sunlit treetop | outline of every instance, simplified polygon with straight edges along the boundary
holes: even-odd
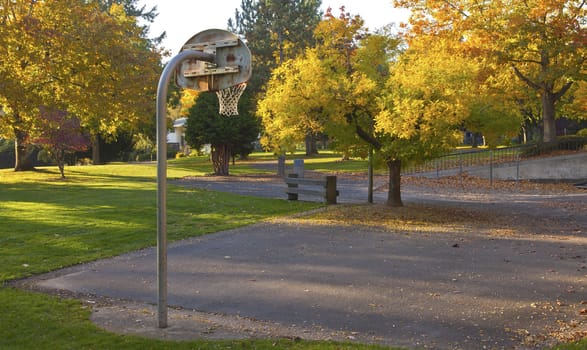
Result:
[[[492,60],[496,66],[501,65],[501,71],[513,71],[517,78],[517,83],[526,86],[535,91],[542,107],[544,142],[554,141],[556,137],[555,123],[557,107],[564,100],[563,97],[579,82],[587,79],[584,72],[587,56],[587,26],[586,11],[587,3],[583,0],[528,0],[524,1],[512,0],[483,1],[473,0],[394,0],[395,5],[411,8],[412,12],[409,26],[404,28],[406,37],[410,43],[417,38],[426,37],[430,40],[450,37],[463,43],[462,50],[472,56],[483,57],[487,60]]]

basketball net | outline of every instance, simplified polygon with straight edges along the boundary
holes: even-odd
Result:
[[[223,89],[216,91],[219,101],[219,114],[226,116],[233,116],[238,115],[238,102],[241,96],[246,88],[246,82],[239,84]]]

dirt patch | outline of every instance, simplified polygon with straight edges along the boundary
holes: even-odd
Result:
[[[92,308],[91,320],[100,327],[111,332],[158,339],[179,340],[193,340],[197,339],[214,340],[259,339],[279,339],[334,340],[342,341],[349,340],[357,340],[356,336],[349,332],[326,332],[321,328],[281,324],[232,315],[198,312],[200,311],[178,308],[168,308],[168,328],[159,328],[157,322],[157,309],[153,305],[121,301],[107,305],[97,305]]]

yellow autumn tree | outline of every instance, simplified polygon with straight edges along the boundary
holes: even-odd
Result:
[[[47,20],[47,25],[52,26],[56,22],[63,26],[51,41],[52,57],[64,57],[65,59],[60,69],[54,73],[59,78],[59,85],[63,92],[61,98],[68,106],[70,111],[79,117],[84,128],[89,131],[92,137],[92,147],[94,164],[100,162],[98,137],[110,140],[115,139],[119,129],[134,130],[141,123],[152,123],[155,112],[154,98],[161,67],[159,53],[142,34],[142,28],[137,25],[136,18],[127,16],[122,5],[114,4],[104,13],[97,3],[84,4],[77,0],[62,0],[60,1],[48,1],[41,9],[39,16]]]
[[[137,24],[135,18],[127,16],[121,5],[113,5],[108,12],[102,11],[97,2],[87,2],[76,0],[16,0],[2,2],[0,8],[0,54],[3,58],[0,62],[0,104],[4,106],[5,113],[2,117],[4,126],[1,131],[6,137],[15,139],[17,159],[15,170],[26,170],[32,167],[27,150],[28,133],[33,127],[42,105],[58,110],[66,110],[80,120],[83,128],[94,136],[115,137],[118,128],[131,128],[140,122],[153,119],[154,107],[153,99],[160,70],[160,55],[142,35],[142,29]]]
[[[412,39],[422,36],[434,37],[451,36],[458,36],[463,42],[462,48],[471,54],[490,59],[500,64],[499,72],[511,71],[516,75],[518,82],[534,90],[539,99],[543,125],[543,140],[547,142],[554,141],[556,136],[555,122],[557,106],[573,85],[585,80],[585,61],[587,57],[587,28],[585,24],[587,3],[582,0],[529,0],[525,1],[511,0],[487,1],[465,0],[393,0],[396,6],[410,8],[412,12],[407,37]]]
[[[382,110],[377,119],[377,127],[381,130],[402,139],[412,139],[416,142],[433,143],[438,145],[429,149],[413,147],[409,152],[424,152],[419,155],[404,154],[407,159],[421,159],[452,148],[462,139],[461,129],[471,125],[475,130],[488,135],[493,144],[500,136],[516,134],[522,121],[512,101],[505,96],[489,82],[484,80],[487,69],[483,61],[463,54],[457,46],[461,45],[458,39],[450,41],[437,36],[436,40],[414,40],[409,48],[393,66],[392,73],[388,82],[388,89]]]
[[[393,40],[387,37],[367,34],[363,28],[363,20],[359,17],[344,13],[336,18],[329,9],[323,21],[319,23],[314,35],[318,45],[296,58],[288,61],[273,71],[272,77],[267,87],[265,97],[259,104],[259,113],[262,117],[265,128],[264,143],[269,148],[280,151],[291,149],[295,144],[303,142],[307,135],[326,133],[336,144],[339,149],[347,153],[352,151],[366,154],[367,143],[360,140],[354,130],[367,136],[372,130],[372,116],[377,106],[375,99],[378,84],[372,79],[379,74],[380,85],[385,80],[380,77],[387,71],[387,51],[383,49],[374,49],[377,44],[391,46]]]
[[[578,83],[578,87],[575,93],[575,98],[573,101],[573,105],[577,112],[583,116],[583,119],[587,119],[587,81],[581,81]]]
[[[42,88],[50,82],[44,60],[45,55],[43,47],[38,43],[37,37],[43,32],[36,15],[36,1],[13,1],[3,0],[0,4],[0,58],[0,106],[2,110],[0,117],[0,135],[6,138],[15,140],[16,165],[14,170],[30,170],[33,166],[31,157],[33,148],[27,143],[28,131],[32,128],[34,117],[38,112],[38,107],[43,103],[48,93]]]
[[[394,192],[388,200],[389,205],[401,205],[400,174],[402,164],[429,159],[452,149],[462,141],[461,128],[470,115],[470,90],[474,84],[474,79],[478,72],[478,65],[466,58],[451,54],[441,45],[434,46],[428,45],[419,46],[415,43],[393,64],[384,97],[380,101],[380,112],[376,117],[376,130],[385,137],[386,142],[381,145],[381,153],[386,155],[390,173],[390,189]]]
[[[337,18],[329,10],[324,19],[318,26],[314,34],[317,41],[316,47],[311,50],[307,50],[304,56],[288,62],[274,71],[265,97],[259,104],[259,112],[263,118],[266,133],[265,142],[274,149],[281,149],[301,140],[308,131],[326,133],[333,142],[336,148],[344,152],[354,152],[365,156],[370,147],[379,151],[387,140],[376,132],[374,119],[379,111],[377,100],[384,92],[385,82],[389,72],[388,62],[398,50],[399,42],[396,38],[381,34],[370,34],[365,31],[362,19],[358,16],[353,16],[343,11]],[[401,205],[401,198],[396,196],[396,191],[390,191],[389,205]],[[394,160],[384,155],[386,163]]]
[[[471,127],[486,134],[491,143],[498,138],[519,131],[521,120],[512,100],[503,95],[501,79],[512,78],[502,76],[498,79],[489,79],[494,69],[492,63],[475,56],[463,49],[463,41],[457,37],[421,37],[412,39],[406,53],[400,53],[401,42],[395,36],[365,33],[361,18],[344,13],[337,17],[329,13],[316,29],[317,47],[295,62],[275,71],[261,109],[268,136],[287,144],[296,138],[300,140],[306,127],[327,133],[340,151],[354,150],[365,156],[371,147],[378,158],[386,164],[389,174],[388,206],[401,206],[401,163],[428,159],[450,150],[462,141],[462,128]]]
[[[330,78],[319,60],[315,50],[307,50],[305,54],[296,58],[285,61],[280,66],[273,70],[272,75],[267,85],[265,97],[258,102],[257,113],[261,116],[264,127],[264,132],[260,142],[266,149],[270,149],[278,153],[293,151],[296,145],[303,142],[308,134],[317,134],[325,131],[324,117],[327,113],[326,110],[330,108],[324,87],[329,84]]]
[[[564,111],[571,119],[580,120],[587,120],[587,80],[583,80],[578,82],[571,92],[571,95],[569,99],[569,103],[567,107]]]

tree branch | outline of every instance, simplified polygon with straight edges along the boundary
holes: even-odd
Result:
[[[554,101],[558,101],[570,88],[573,84],[574,83],[573,81],[569,81],[556,93],[554,95]]]
[[[509,61],[517,63],[529,63],[542,64],[542,62],[541,61],[526,59],[528,60],[522,60],[512,59]]]
[[[454,4],[447,0],[443,0],[443,2],[447,4],[454,9],[458,11],[457,12],[464,16],[466,18],[470,17],[467,13],[458,8],[458,6],[454,5]]]
[[[368,133],[362,128],[357,124],[355,126],[357,135],[362,139],[374,147],[375,150],[379,150],[382,148],[382,144],[375,138],[372,135]]]
[[[72,84],[70,85],[76,86],[80,88],[86,89],[87,87],[88,86],[74,81],[67,81],[67,83]],[[56,80],[60,82],[66,82],[65,80],[51,73],[50,78]]]
[[[512,65],[512,69],[513,68],[516,75],[517,76],[530,87],[535,90],[540,90],[543,88],[540,85],[532,81],[524,75],[519,70],[516,66]]]

